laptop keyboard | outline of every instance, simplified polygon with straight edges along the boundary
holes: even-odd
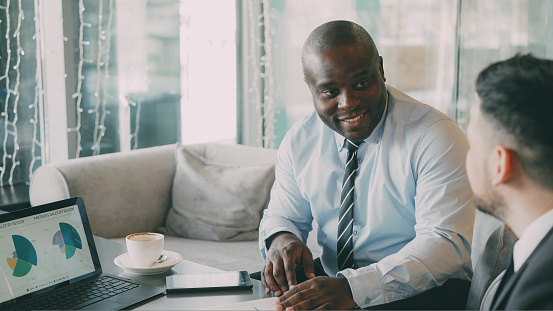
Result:
[[[92,281],[84,283],[70,288],[54,292],[31,303],[23,306],[23,310],[70,310],[83,307],[106,299],[134,288],[140,285],[108,276],[102,276]]]

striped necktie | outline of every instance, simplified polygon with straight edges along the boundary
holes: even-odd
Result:
[[[337,243],[338,263],[339,271],[348,268],[354,268],[353,255],[353,219],[354,191],[355,177],[358,165],[357,158],[357,152],[360,142],[353,142],[346,138],[346,147],[348,151],[345,171],[341,195],[340,216],[338,226],[338,238]]]

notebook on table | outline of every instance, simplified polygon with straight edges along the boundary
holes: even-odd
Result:
[[[0,310],[37,310],[60,310],[64,309],[75,310],[85,309],[98,310],[118,310],[163,293],[165,289],[103,273],[82,198],[72,198],[64,200],[0,215]]]

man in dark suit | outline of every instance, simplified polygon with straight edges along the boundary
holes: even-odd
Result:
[[[518,55],[507,60],[490,65],[478,75],[476,86],[480,102],[474,107],[467,132],[470,148],[467,157],[467,172],[477,207],[481,210],[505,221],[519,238],[513,249],[512,261],[501,282],[492,303],[492,310],[513,309],[546,309],[553,310],[553,120],[553,60],[537,59],[530,55]]]

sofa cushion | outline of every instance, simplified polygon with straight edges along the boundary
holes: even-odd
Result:
[[[166,233],[188,238],[218,241],[233,241],[256,240],[258,236],[258,228],[263,209],[267,206],[270,189],[274,181],[274,164],[248,164],[226,163],[210,160],[194,152],[184,145],[179,145],[175,153],[177,164],[173,183],[172,198],[172,206],[169,210],[166,221]],[[227,150],[225,146],[220,150]]]
[[[93,234],[106,238],[123,237],[131,233],[153,231],[164,224],[171,200],[172,183],[175,170],[175,155],[176,144],[120,152],[51,163],[38,168],[31,179],[30,198],[33,206],[78,196],[83,198]]]

